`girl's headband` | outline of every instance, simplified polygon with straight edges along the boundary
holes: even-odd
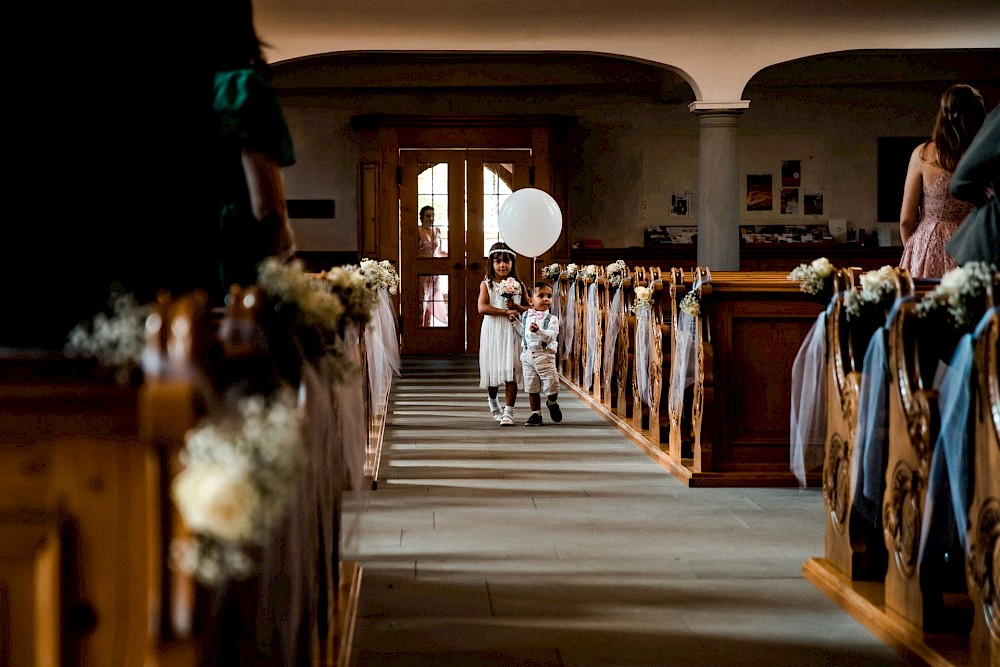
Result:
[[[516,253],[508,248],[496,248],[489,251],[489,256],[492,257],[498,254],[505,254],[513,256],[516,256]]]

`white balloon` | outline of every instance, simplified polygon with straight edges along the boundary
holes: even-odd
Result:
[[[562,214],[557,202],[546,192],[533,188],[522,188],[512,193],[505,201],[499,211],[499,228],[502,239],[512,249],[519,254],[529,257],[536,258],[551,248],[557,240],[562,230]]]

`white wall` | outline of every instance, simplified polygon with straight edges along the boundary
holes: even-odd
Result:
[[[684,105],[659,103],[627,97],[540,94],[518,99],[490,94],[429,95],[416,93],[309,95],[284,94],[280,91],[299,162],[285,171],[288,196],[293,199],[335,199],[337,216],[332,220],[294,220],[302,250],[353,251],[357,245],[357,176],[359,156],[356,137],[349,126],[350,115],[364,113],[425,114],[576,114],[582,137],[572,151],[570,190],[571,239],[600,238],[608,248],[643,244],[643,229],[663,224],[696,226],[697,220],[667,216],[671,192],[698,191],[698,120]],[[740,224],[821,223],[832,217],[848,219],[850,227],[872,228],[877,209],[877,137],[929,135],[939,92],[867,87],[863,89],[807,88],[747,91],[750,107],[739,124],[740,202],[745,201],[745,174],[772,173],[775,186],[774,212],[742,212]],[[782,160],[799,159],[802,163],[802,190],[823,192],[823,216],[781,215],[777,211]]]

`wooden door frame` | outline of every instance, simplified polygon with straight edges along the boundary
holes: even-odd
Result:
[[[422,149],[453,148],[501,149],[530,148],[532,155],[529,185],[550,193],[563,211],[564,222],[562,234],[543,259],[569,261],[570,217],[567,198],[568,180],[568,159],[562,143],[576,119],[571,116],[546,115],[504,116],[413,116],[370,114],[351,117],[352,128],[358,133],[361,157],[359,173],[358,249],[361,256],[391,261],[399,267],[399,188],[401,177],[400,148]]]

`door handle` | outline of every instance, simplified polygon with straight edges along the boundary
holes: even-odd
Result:
[[[470,269],[473,270],[478,270],[479,268],[479,264],[475,262],[474,262],[470,264]]]
[[[463,267],[462,263],[456,262],[453,267],[456,270],[461,270]]]

